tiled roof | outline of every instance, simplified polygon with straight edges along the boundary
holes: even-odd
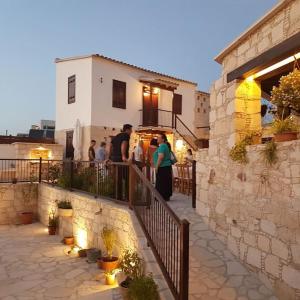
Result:
[[[111,58],[98,54],[91,54],[93,55],[80,56],[64,58],[57,58],[55,59],[55,63],[64,62],[64,61],[75,60],[93,57],[99,58],[126,66],[140,70],[145,72],[150,73],[153,75],[161,76],[167,78],[183,82],[197,86],[197,83],[190,81],[182,79],[176,77],[161,73],[151,70],[147,69],[131,64],[121,61]]]

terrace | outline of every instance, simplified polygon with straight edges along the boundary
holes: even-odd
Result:
[[[94,264],[87,263],[85,258],[79,258],[76,252],[67,254],[73,247],[61,244],[61,237],[74,235],[76,246],[83,249],[93,247],[105,250],[100,234],[103,226],[109,226],[114,229],[118,238],[114,251],[119,256],[125,248],[135,249],[144,260],[147,273],[151,272],[157,285],[161,299],[241,299],[246,296],[250,299],[277,299],[272,292],[256,275],[247,270],[210,229],[193,209],[190,198],[176,193],[169,206],[165,204],[137,170],[130,168],[128,174],[123,168],[123,175],[129,178],[129,191],[119,194],[117,185],[113,190],[106,180],[120,171],[125,165],[113,166],[118,169],[111,173],[109,168],[105,171],[99,166],[93,166],[92,170],[97,170],[96,181],[91,180],[89,186],[82,184],[80,190],[75,188],[79,174],[91,176],[91,168],[87,163],[81,162],[80,166],[70,166],[70,162],[50,161],[36,169],[35,175],[30,172],[22,172],[40,179],[41,183],[1,183],[1,204],[11,218],[9,222],[17,224],[17,214],[12,212],[12,206],[20,211],[25,209],[19,206],[23,191],[33,185],[35,190],[27,207],[31,207],[40,223],[22,226],[10,225],[2,225],[0,245],[2,250],[0,256],[3,263],[1,271],[1,290],[0,297],[16,297],[25,296],[29,299],[100,299],[123,299],[125,290],[118,285],[123,279],[123,274],[118,274],[116,284],[111,286],[105,285],[105,273]],[[47,229],[49,211],[56,206],[55,200],[66,200],[72,201],[73,217],[60,217],[58,231],[59,235],[48,236]],[[65,187],[61,188],[61,178]],[[67,173],[71,181],[66,180]]]

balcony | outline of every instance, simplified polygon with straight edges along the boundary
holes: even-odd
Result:
[[[154,109],[141,109],[140,112],[140,117],[139,126],[142,127],[157,127],[170,128],[174,128],[175,113],[174,115],[172,111],[171,111],[160,109],[156,109],[152,108]]]

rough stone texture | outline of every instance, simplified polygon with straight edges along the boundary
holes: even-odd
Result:
[[[104,284],[104,274],[96,265],[87,263],[86,259],[76,257],[75,254],[68,255],[71,246],[61,245],[59,236],[48,236],[46,227],[39,223],[22,226],[0,226],[0,245],[1,249],[0,256],[1,265],[0,270],[0,299],[7,300],[30,300],[43,299],[47,300],[54,299],[69,300],[82,299],[91,299],[116,300],[123,299],[120,289],[117,285],[113,286],[108,286]],[[118,276],[118,282],[122,280],[122,276]]]
[[[105,252],[105,248],[101,236],[101,232],[104,226],[107,225],[115,230],[117,237],[116,246],[114,250],[114,255],[120,256],[124,249],[135,249],[145,261],[146,272],[152,273],[159,287],[159,291],[162,298],[166,300],[171,299],[171,294],[153,254],[147,245],[147,241],[137,220],[133,212],[126,206],[114,203],[113,201],[98,199],[84,193],[72,192],[46,184],[42,183],[39,187],[38,216],[41,223],[48,226],[48,214],[50,210],[56,207],[55,200],[70,200],[73,208],[73,217],[60,217],[60,222],[59,234],[62,236],[74,235],[76,243],[83,248],[88,248],[95,247],[100,249]],[[75,273],[70,273],[66,276],[70,277],[77,276],[78,269]],[[103,213],[94,214],[100,212],[101,208]]]
[[[233,162],[229,156],[229,151],[233,145],[244,137],[246,132],[260,129],[260,102],[261,94],[259,82],[247,80],[237,80],[227,83],[227,76],[229,72],[300,31],[300,0],[283,0],[281,9],[246,37],[222,59],[222,75],[212,86],[210,92],[210,134],[209,149],[200,149],[197,154],[197,211],[203,219],[218,236],[220,240],[225,241],[231,252],[272,283],[282,296],[286,290],[286,300],[290,298],[292,288],[294,300],[300,294],[290,276],[300,271],[299,258],[297,250],[300,245],[300,140],[288,142],[277,143],[279,161],[271,168],[264,163],[261,153],[265,145],[253,145],[247,147],[248,164],[244,165]],[[283,266],[285,266],[285,276],[283,276]],[[255,297],[253,292],[250,297]]]
[[[278,298],[273,295],[272,286],[270,290],[258,277],[256,273],[251,272],[235,257],[230,252],[224,243],[219,240],[217,235],[210,230],[208,225],[204,222],[204,218],[200,217],[191,206],[191,199],[175,193],[168,204],[182,218],[186,218],[190,223],[190,267],[189,278],[190,282],[189,289],[189,300],[222,300],[253,299],[274,300]]]
[[[34,214],[34,218],[36,218],[37,210],[37,195],[38,185],[34,183],[18,183],[16,184],[0,184],[0,225],[20,224],[20,220],[18,214],[23,211],[32,211]]]

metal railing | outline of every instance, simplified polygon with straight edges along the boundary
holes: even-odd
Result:
[[[187,220],[180,220],[145,176],[135,165],[130,165],[129,193],[130,205],[133,209],[147,238],[149,244],[154,254],[168,284],[173,294],[175,299],[182,300],[188,299],[189,263],[189,224]]]
[[[40,160],[22,159],[18,160],[8,159],[0,159],[0,182],[11,182],[15,179],[22,182],[31,181],[46,182],[66,189],[83,191],[91,194],[96,197],[99,196],[128,205],[135,213],[166,280],[176,300],[188,300],[189,263],[189,224],[187,220],[180,220],[146,177],[134,164],[122,163],[101,163],[85,161],[57,160]]]
[[[152,108],[154,109],[143,109],[139,110],[140,112],[140,122],[139,126],[149,127],[148,126],[154,127],[158,127],[173,128],[173,120],[174,122],[173,116],[173,112],[171,111],[160,109],[156,109]]]

